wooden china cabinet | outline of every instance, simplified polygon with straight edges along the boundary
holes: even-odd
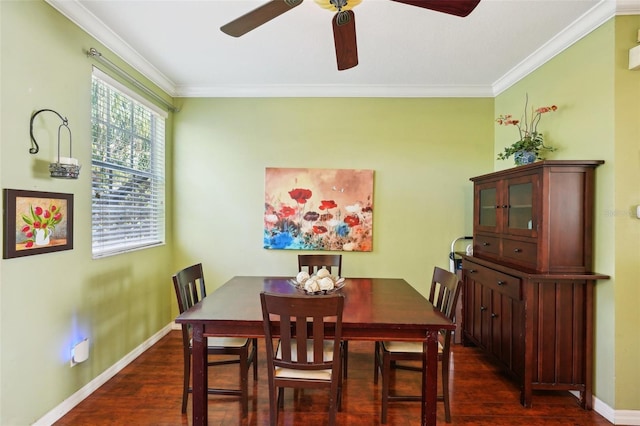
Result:
[[[462,317],[463,343],[476,345],[497,360],[521,385],[521,403],[526,407],[531,407],[533,390],[579,390],[581,407],[590,410],[592,406],[593,332],[593,287],[596,281],[610,277],[592,272],[594,185],[595,169],[604,161],[541,161],[531,164],[472,178],[474,185],[474,208],[473,255],[463,255],[463,313]]]

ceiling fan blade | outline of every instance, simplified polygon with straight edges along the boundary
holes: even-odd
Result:
[[[338,12],[332,19],[336,57],[338,70],[345,70],[354,67],[358,64],[357,49],[355,26],[355,16],[352,10]]]
[[[296,7],[300,5],[303,0],[273,0],[226,24],[219,29],[230,36],[239,37],[260,26]]]
[[[471,13],[476,7],[479,4],[480,0],[391,0],[398,2],[419,7],[437,11],[462,17],[465,17]]]

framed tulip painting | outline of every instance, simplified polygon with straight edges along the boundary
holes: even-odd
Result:
[[[72,249],[73,245],[73,194],[4,189],[4,243],[3,255],[5,259]]]
[[[372,252],[373,230],[373,170],[347,169],[277,168],[266,168],[265,177],[265,201],[263,237],[264,248],[271,249],[353,251]]]

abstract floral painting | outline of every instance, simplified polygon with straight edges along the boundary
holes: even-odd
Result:
[[[347,251],[371,251],[373,238],[372,230],[373,218],[373,170],[345,169],[279,168],[266,168],[265,179],[265,202],[263,244],[266,249],[318,250]]]

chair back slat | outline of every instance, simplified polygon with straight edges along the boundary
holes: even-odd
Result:
[[[313,254],[309,255],[298,255],[298,272],[305,270],[311,275],[312,275],[320,269],[325,268],[331,273],[341,276],[342,255],[338,254],[334,255],[322,254]]]

